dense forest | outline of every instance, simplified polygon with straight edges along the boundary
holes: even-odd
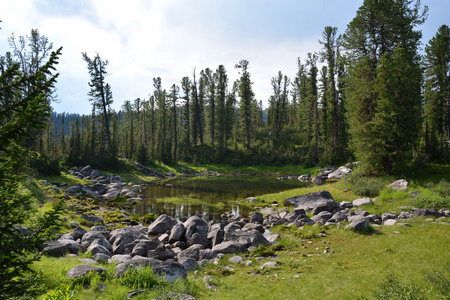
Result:
[[[309,166],[340,163],[358,160],[366,174],[387,174],[406,163],[449,162],[450,120],[450,28],[443,24],[425,47],[424,56],[420,52],[422,33],[414,28],[426,21],[428,8],[421,9],[419,1],[388,1],[385,6],[372,1],[365,1],[343,34],[339,34],[336,27],[326,26],[319,41],[322,50],[297,59],[298,72],[294,78],[289,78],[280,71],[271,78],[272,92],[266,110],[252,90],[251,63],[244,59],[235,64],[241,76],[234,82],[229,81],[225,66],[220,65],[215,69],[194,70],[177,84],[165,87],[160,77],[153,78],[153,91],[141,98],[124,101],[120,111],[111,110],[111,105],[114,100],[107,78],[108,61],[97,54],[91,58],[86,52],[81,55],[90,76],[88,97],[92,105],[92,115],[85,115],[53,112],[47,123],[46,129],[35,133],[25,143],[31,154],[30,165],[44,172],[54,172],[62,161],[68,166],[87,164],[98,166],[114,166],[118,155],[147,164],[154,162],[172,164],[180,162],[275,165],[298,164]],[[33,64],[46,60],[53,46],[39,31],[33,30],[31,36],[9,39],[12,50],[1,59],[2,69],[18,61],[24,74]],[[50,106],[53,91],[48,94]]]

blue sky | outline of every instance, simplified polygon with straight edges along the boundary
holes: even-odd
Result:
[[[82,51],[93,57],[97,51],[102,58],[109,61],[107,82],[111,84],[114,100],[113,108],[119,110],[125,100],[146,99],[153,91],[152,78],[160,76],[164,88],[168,90],[173,83],[178,84],[183,76],[191,76],[194,66],[198,72],[207,67],[214,70],[221,64],[225,65],[231,83],[240,76],[234,66],[242,59],[248,59],[256,98],[266,104],[271,92],[270,79],[280,71],[292,78],[296,75],[297,57],[305,58],[308,52],[319,51],[321,46],[318,42],[325,26],[337,26],[340,33],[344,33],[347,25],[353,18],[363,0],[280,0],[276,1],[262,0],[129,0],[125,1],[103,0],[1,0],[0,5],[0,17],[2,21],[0,35],[0,54],[10,50],[7,39],[13,33],[17,36],[27,36],[32,29],[37,29],[53,43],[55,48],[63,45],[63,51],[58,68],[60,75],[57,85],[59,102],[53,105],[55,111],[90,114],[91,108],[87,95],[89,78],[86,65],[81,56]],[[429,6],[429,18],[420,28],[423,32],[423,44],[427,43],[441,24],[450,25],[450,0],[422,0],[422,5]]]

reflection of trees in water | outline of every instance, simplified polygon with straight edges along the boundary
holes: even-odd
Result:
[[[243,217],[252,209],[244,204],[237,204],[236,201],[241,201],[248,197],[258,196],[263,194],[274,193],[301,186],[299,182],[283,182],[279,181],[275,178],[267,181],[267,177],[261,177],[261,181],[256,177],[231,180],[223,176],[224,180],[218,180],[216,177],[213,181],[208,179],[202,180],[176,179],[162,182],[157,185],[147,187],[143,192],[146,197],[143,203],[133,207],[133,213],[141,216],[151,212],[156,215],[165,214],[173,218],[188,217],[198,213],[202,214],[208,212],[202,217],[206,220],[219,219],[221,214],[227,211],[239,217]],[[204,203],[200,205],[192,205],[157,202],[156,199],[189,196],[203,201]],[[226,205],[222,208],[218,208],[210,205],[220,201]]]

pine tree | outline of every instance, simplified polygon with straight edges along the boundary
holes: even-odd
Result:
[[[420,89],[421,75],[419,65],[418,47],[421,33],[413,30],[414,26],[423,23],[426,15],[426,9],[421,14],[419,0],[413,6],[411,1],[401,0],[380,2],[376,0],[365,0],[363,4],[359,9],[356,16],[348,26],[344,36],[344,45],[348,52],[348,57],[350,64],[348,85],[346,94],[348,117],[353,148],[356,156],[361,162],[362,169],[368,172],[381,172],[388,173],[392,172],[395,163],[401,163],[407,156],[411,157],[411,141],[417,140],[418,124],[420,120]],[[399,69],[409,70],[410,74],[405,74]],[[388,78],[388,72],[393,72],[392,80]],[[380,127],[388,131],[380,131]],[[406,76],[402,80],[399,76]]]
[[[253,133],[252,122],[252,106],[254,95],[252,88],[252,83],[250,79],[250,74],[248,71],[248,66],[249,62],[246,60],[241,60],[235,67],[242,70],[240,74],[241,74],[239,81],[238,92],[240,99],[240,117],[242,121],[242,130],[244,138],[244,142],[246,150],[251,150],[251,142]]]
[[[109,152],[112,147],[109,116],[110,105],[113,103],[112,94],[110,85],[105,82],[105,76],[107,75],[106,68],[108,61],[102,60],[98,53],[97,53],[93,59],[89,58],[86,53],[82,53],[83,60],[87,63],[91,80],[89,84],[90,88],[88,95],[89,99],[92,103],[94,112],[98,112],[101,116],[102,120],[102,132],[104,133],[102,136],[102,142],[107,144],[107,151],[102,153],[114,158],[114,153]]]
[[[435,161],[443,157],[444,143],[450,139],[450,28],[446,25],[442,25],[438,30],[436,34],[429,42],[426,46],[425,66],[426,70],[425,75],[425,116],[430,127],[427,132],[436,139],[436,143],[430,144],[430,153]]]

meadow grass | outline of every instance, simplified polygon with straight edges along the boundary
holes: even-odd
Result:
[[[450,262],[449,252],[446,246],[450,243],[449,226],[416,220],[411,227],[391,226],[377,227],[374,234],[364,235],[339,229],[323,229],[328,237],[305,239],[295,233],[303,230],[297,229],[287,230],[280,227],[273,229],[274,232],[281,232],[283,242],[291,245],[287,250],[278,252],[279,267],[261,271],[260,266],[271,258],[259,262],[255,260],[253,266],[229,265],[235,270],[232,274],[224,276],[213,267],[206,269],[205,273],[217,278],[218,291],[201,290],[199,299],[353,299],[372,294],[389,273],[405,281],[411,281],[424,289],[424,295],[434,300],[444,296],[439,290],[427,285],[426,275]],[[327,246],[335,253],[324,255]]]

